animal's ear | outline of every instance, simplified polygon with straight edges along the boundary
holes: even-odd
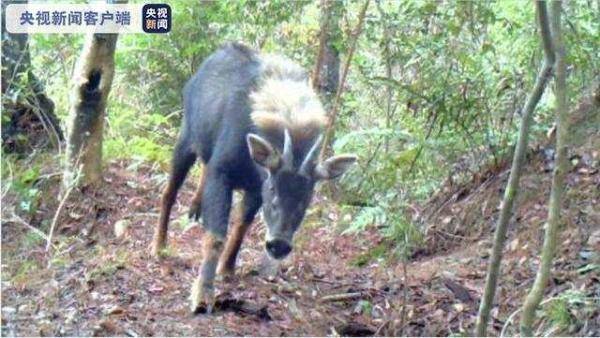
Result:
[[[314,172],[316,179],[332,179],[336,178],[340,176],[348,170],[350,166],[356,162],[358,158],[356,155],[350,154],[343,155],[334,156],[320,163],[315,167]]]
[[[248,134],[246,138],[247,143],[249,151],[251,157],[255,162],[261,166],[273,171],[279,168],[281,162],[281,158],[279,154],[268,141],[261,137],[255,134]]]

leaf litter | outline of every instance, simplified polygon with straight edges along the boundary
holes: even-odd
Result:
[[[328,215],[324,225],[304,226],[298,235],[295,251],[269,279],[258,273],[263,257],[263,224],[257,219],[243,245],[234,279],[217,282],[217,301],[213,314],[189,313],[187,297],[201,258],[202,228],[177,221],[184,215],[194,192],[193,179],[188,180],[175,205],[169,233],[169,248],[161,261],[150,258],[148,248],[157,219],[161,186],[155,172],[141,164],[135,173],[127,170],[127,163],[117,161],[109,164],[104,186],[96,191],[74,192],[60,219],[61,228],[70,230],[54,237],[55,250],[48,254],[43,250],[44,244],[22,245],[29,230],[16,223],[2,221],[2,335],[143,336],[253,335],[258,336],[290,335],[301,336],[343,335],[348,336],[392,335],[431,336],[465,334],[473,329],[484,281],[491,235],[499,201],[505,178],[502,169],[490,174],[476,186],[450,188],[450,197],[461,191],[462,198],[447,203],[447,197],[438,196],[421,209],[437,210],[424,224],[429,230],[424,244],[407,265],[408,280],[404,281],[401,263],[392,259],[375,259],[359,267],[352,263],[384,240],[373,227],[360,234],[342,234],[335,221],[342,218],[334,204],[315,201]],[[599,215],[593,206],[599,203],[600,174],[592,165],[579,164],[569,175],[569,212],[565,217],[567,231],[563,231],[552,282],[545,297],[555,297],[568,290],[579,290],[584,297],[600,294],[598,261]],[[502,276],[493,311],[490,334],[498,335],[510,315],[519,308],[535,274],[550,181],[550,173],[544,173],[543,163],[533,158],[523,178],[537,192],[523,201],[509,235]],[[577,315],[576,326],[565,329],[564,334],[599,335],[600,309],[574,307],[568,310]],[[43,219],[52,217],[53,204],[50,199],[28,222],[38,227]],[[485,222],[460,226],[455,223],[472,213]]]

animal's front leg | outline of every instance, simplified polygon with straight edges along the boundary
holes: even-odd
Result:
[[[203,305],[206,306],[206,311],[210,313],[215,302],[214,284],[216,268],[222,252],[227,232],[227,228],[231,206],[232,198],[232,189],[227,183],[226,176],[220,173],[210,166],[206,166],[207,174],[204,188],[202,194],[202,213],[203,225],[206,231],[203,240],[203,256],[199,274],[192,286],[191,294],[190,298],[191,302],[191,310],[195,312],[201,309]]]
[[[217,272],[224,276],[232,276],[234,272],[236,260],[239,251],[245,235],[262,203],[262,200],[259,189],[258,191],[249,191],[245,192],[242,202],[239,206],[239,208],[232,219],[230,233],[220,260]]]
[[[207,232],[203,241],[203,259],[199,270],[199,274],[195,280],[192,286],[190,298],[192,312],[198,311],[205,307],[207,313],[211,313],[215,302],[214,282],[216,269],[219,258],[223,249],[223,241],[209,232]]]

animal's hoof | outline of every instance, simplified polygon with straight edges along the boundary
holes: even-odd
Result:
[[[228,280],[235,276],[235,267],[233,267],[225,265],[219,265],[217,269],[217,274],[223,278],[224,280]]]
[[[201,217],[201,204],[199,203],[192,203],[192,204],[188,213],[188,215],[189,219],[195,221],[199,221]]]
[[[204,313],[208,314],[212,313],[215,303],[216,299],[214,291],[214,287],[210,287],[205,285],[199,277],[194,282],[192,286],[190,297],[190,310],[194,313]]]

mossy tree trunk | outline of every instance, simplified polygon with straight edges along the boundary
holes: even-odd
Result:
[[[512,217],[513,206],[518,190],[522,167],[528,144],[529,130],[533,113],[551,77],[555,58],[548,21],[548,15],[545,1],[535,1],[539,27],[545,58],[542,68],[538,74],[535,85],[527,100],[524,108],[517,142],[513,158],[510,174],[502,202],[501,209],[494,236],[492,252],[489,260],[486,281],[477,319],[475,336],[486,336],[487,326],[495,295],[508,223]]]
[[[2,1],[2,74],[1,78],[2,92],[2,108],[3,112],[2,125],[2,145],[5,150],[23,153],[31,152],[35,148],[43,147],[48,144],[58,147],[63,139],[63,135],[57,118],[54,111],[54,102],[46,95],[44,86],[35,75],[32,69],[28,34],[11,34],[6,30],[4,17],[6,6],[10,4],[23,4],[27,1],[11,0],[13,1]]]
[[[565,184],[565,179],[568,168],[569,120],[567,109],[565,49],[561,32],[561,1],[552,1],[550,9],[550,16],[552,40],[556,55],[555,93],[557,122],[556,127],[556,154],[551,193],[548,208],[549,210],[544,241],[541,256],[541,262],[533,286],[524,302],[520,324],[521,336],[533,336],[532,326],[535,316],[535,312],[541,301],[548,281],[556,248]]]
[[[105,112],[108,97],[114,74],[114,56],[118,34],[89,34],[86,38],[83,50],[77,62],[72,79],[73,85],[71,96],[71,105],[68,123],[67,160],[63,182],[66,187],[72,184],[83,185],[94,185],[100,182],[102,177],[102,147]],[[81,177],[78,181],[74,183],[75,177]]]
[[[341,37],[341,31],[338,20],[341,15],[343,3],[332,0],[321,0],[320,4],[321,8],[320,21],[319,46],[316,63],[312,77],[313,87],[319,92],[325,103],[326,109],[330,109],[334,96],[337,91],[339,85],[340,57],[339,45]]]

